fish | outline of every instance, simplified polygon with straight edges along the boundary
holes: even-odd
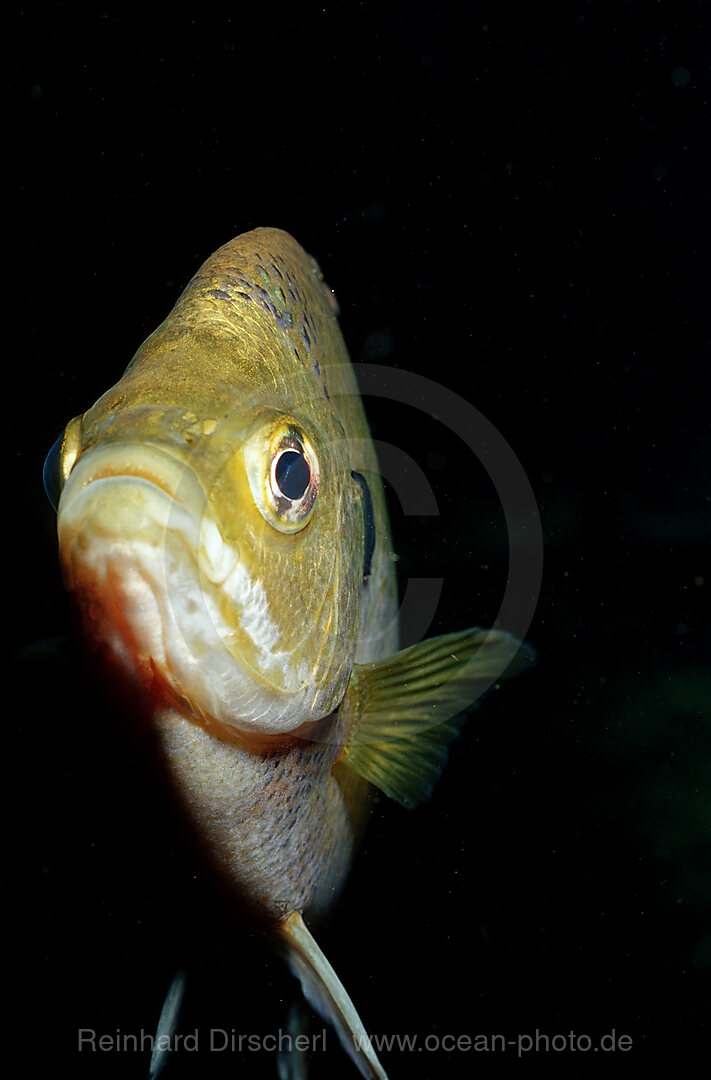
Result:
[[[407,808],[427,800],[469,704],[504,676],[526,668],[531,651],[506,630],[474,627],[435,637],[400,650],[395,556],[382,480],[355,373],[339,328],[337,303],[316,262],[287,232],[261,227],[236,237],[212,254],[193,277],[162,324],[143,343],[121,377],[87,411],[69,422],[46,458],[43,483],[57,511],[58,550],[62,573],[91,662],[123,692],[127,719],[149,733],[148,751],[167,780],[179,811],[232,894],[240,920],[264,932],[298,979],[309,1005],[332,1023],[363,1077],[387,1080],[359,1014],[311,931],[331,915],[379,791]]]

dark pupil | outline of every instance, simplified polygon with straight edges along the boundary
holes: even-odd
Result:
[[[293,501],[301,499],[308,487],[311,477],[309,465],[304,455],[294,450],[288,450],[282,454],[276,464],[275,473],[276,482],[282,494],[287,498]]]

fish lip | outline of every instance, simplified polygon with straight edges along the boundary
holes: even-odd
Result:
[[[61,494],[58,510],[60,553],[66,585],[94,619],[89,636],[110,647],[121,668],[132,678],[154,686],[157,666],[170,697],[190,719],[217,735],[290,735],[317,718],[313,709],[313,688],[307,678],[290,690],[274,684],[226,642],[235,629],[226,625],[206,584],[218,591],[222,577],[205,570],[201,540],[206,520],[214,525],[205,489],[188,462],[161,447],[144,443],[115,441],[85,450],[75,465]],[[97,515],[95,501],[111,482],[129,482],[139,508],[130,500],[116,529],[111,498]],[[146,520],[152,529],[155,543],[148,542],[149,564],[140,564],[132,550]],[[182,599],[185,592],[200,607],[198,630],[206,634],[207,645],[195,632]],[[131,631],[133,616],[126,618],[126,611],[149,610],[139,639]],[[167,589],[168,562],[181,573],[179,589]],[[112,615],[119,611],[123,628],[115,632]],[[98,546],[105,554],[88,556]]]

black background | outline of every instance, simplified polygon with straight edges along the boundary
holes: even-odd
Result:
[[[191,965],[183,1031],[276,1032],[292,982],[255,942],[236,942],[182,849],[179,833],[115,721],[55,638],[68,630],[51,513],[39,482],[44,454],[64,424],[110,386],[204,258],[233,235],[259,225],[286,227],[317,259],[341,303],[341,324],[354,360],[401,367],[433,378],[473,403],[502,432],[526,470],[540,505],[546,560],[540,603],[528,636],[540,654],[536,671],[495,693],[469,721],[432,800],[413,813],[380,803],[344,896],[321,940],[372,1031],[445,1035],[631,1036],[632,1050],[603,1056],[606,1069],[669,1059],[684,1071],[708,1037],[711,894],[709,683],[709,360],[708,356],[709,6],[698,2],[565,3],[203,6],[185,14],[148,4],[136,15],[119,6],[34,5],[10,19],[11,112],[4,138],[12,188],[8,217],[10,301],[5,313],[6,610],[17,690],[5,711],[8,879],[6,970],[32,1075],[59,1064],[78,1076],[146,1076],[147,1055],[76,1053],[77,1028],[150,1032],[176,963]],[[402,574],[445,578],[433,633],[494,620],[506,577],[507,537],[497,496],[480,465],[441,419],[375,399],[367,403],[376,436],[401,446],[424,469],[438,501],[439,518],[393,516]],[[536,1065],[574,1076],[601,1069],[601,1053],[543,1051],[536,1053],[383,1053],[391,1077],[518,1075]],[[274,1075],[269,1055],[222,1053],[174,1060],[174,1076]],[[355,1075],[331,1035],[328,1054],[314,1056],[314,1076]]]

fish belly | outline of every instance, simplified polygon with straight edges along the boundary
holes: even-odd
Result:
[[[278,922],[296,910],[315,921],[324,915],[340,892],[353,854],[355,836],[340,786],[332,774],[334,747],[328,743],[301,743],[289,749],[271,753],[254,752],[216,738],[174,710],[168,710],[157,716],[155,727],[172,786],[190,816],[219,871],[261,919]]]

